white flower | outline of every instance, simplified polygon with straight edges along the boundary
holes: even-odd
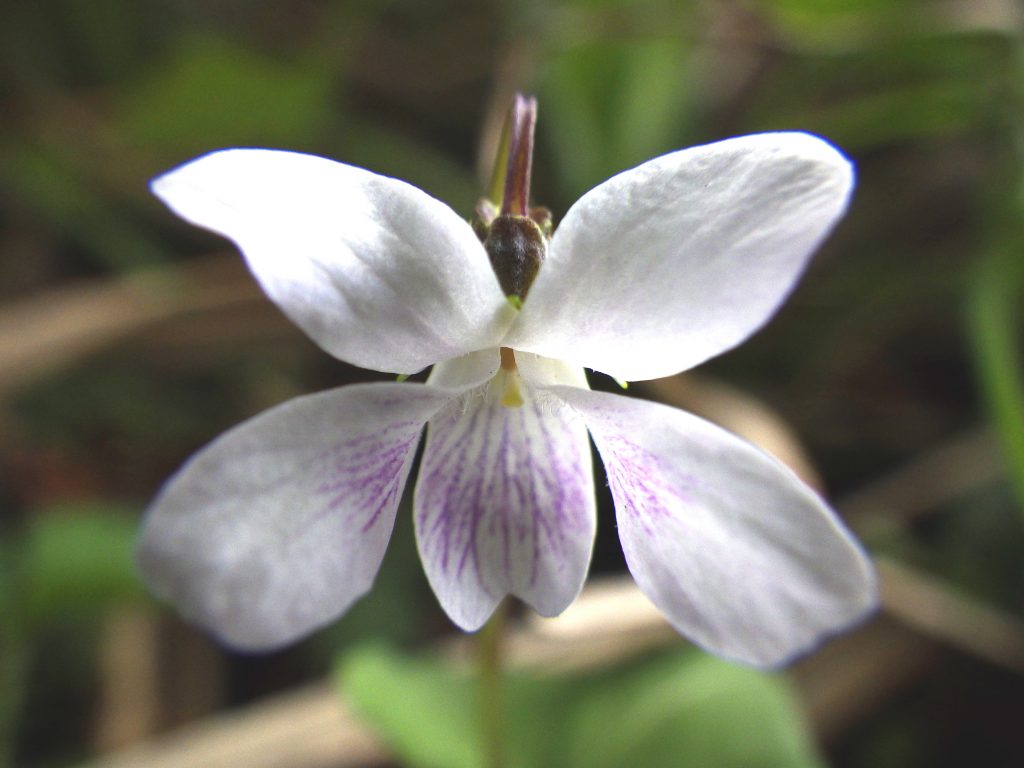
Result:
[[[166,485],[147,513],[139,549],[139,565],[151,588],[235,647],[266,650],[287,643],[338,617],[370,588],[381,562],[424,425],[428,435],[413,499],[418,548],[429,580],[448,616],[465,630],[479,629],[505,595],[516,595],[545,617],[561,613],[579,593],[589,565],[596,524],[589,432],[605,464],[627,564],[639,586],[682,634],[717,654],[757,665],[777,665],[863,617],[876,603],[874,572],[863,552],[824,502],[775,459],[699,418],[660,404],[588,389],[583,366],[628,381],[680,373],[740,343],[763,325],[789,293],[811,254],[846,208],[853,180],[850,164],[827,143],[802,133],[770,133],[739,138],[664,155],[610,179],[581,198],[560,222],[521,312],[505,299],[478,236],[455,211],[406,183],[317,157],[280,151],[240,149],[206,155],[155,180],[153,189],[180,217],[235,240],[268,296],[325,351],[356,366],[400,374],[435,366],[427,383],[362,383],[288,401],[236,427],[196,454]]]

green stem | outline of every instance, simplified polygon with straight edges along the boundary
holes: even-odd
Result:
[[[1020,346],[1021,298],[1024,294],[1024,228],[1021,223],[1024,212],[1024,175],[1020,170],[1024,157],[1024,38],[1024,25],[1020,25],[1014,40],[1010,73],[1007,84],[1005,124],[1012,152],[1006,166],[1011,176],[1005,182],[1016,194],[1003,196],[1008,202],[996,207],[998,232],[990,246],[991,252],[980,265],[970,292],[967,308],[976,371],[984,398],[1001,445],[1020,511],[1024,515],[1024,361]]]
[[[478,658],[479,682],[478,697],[482,743],[483,765],[487,768],[503,768],[505,764],[504,755],[504,697],[503,658],[504,603],[501,603],[478,635]]]
[[[983,263],[975,281],[968,305],[968,317],[976,368],[991,417],[1000,441],[1020,510],[1024,514],[1024,366],[1019,355],[1019,342],[1016,331],[1021,317],[1018,310],[1020,297],[1024,292],[1024,270],[1020,265],[1020,254],[1014,242],[1005,254],[996,253]]]
[[[496,209],[500,209],[502,205],[508,167],[508,159],[511,129],[512,117],[510,112],[504,123],[496,154],[488,191],[488,199],[492,202]]]

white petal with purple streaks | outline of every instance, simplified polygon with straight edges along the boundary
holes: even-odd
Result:
[[[469,631],[480,628],[506,593],[520,597],[543,616],[557,615],[577,597],[585,578],[593,543],[595,520],[591,455],[585,426],[572,410],[537,387],[546,383],[582,380],[582,371],[572,371],[559,364],[524,360],[523,379],[502,369],[488,385],[474,389],[449,404],[431,420],[414,500],[417,541],[428,578],[444,609],[456,624]],[[514,377],[523,403],[515,408],[500,403],[510,375]],[[435,375],[448,376],[443,369]]]
[[[582,413],[604,463],[617,512],[619,533],[628,566],[641,589],[682,633],[712,652],[755,665],[776,666],[864,617],[876,604],[876,584],[870,563],[855,541],[821,499],[783,465],[746,442],[690,414],[663,405],[610,394],[560,387],[553,390]]]
[[[350,386],[288,401],[232,429],[195,455],[165,486],[145,517],[137,558],[140,571],[154,592],[176,603],[183,612],[237,648],[263,650],[283,645],[334,619],[370,588],[382,559],[423,426],[454,394],[420,385],[383,383]]]

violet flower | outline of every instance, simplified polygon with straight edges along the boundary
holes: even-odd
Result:
[[[535,252],[534,279],[508,291],[509,276],[472,226],[450,208],[407,183],[318,157],[281,151],[242,148],[211,153],[155,179],[152,189],[178,216],[234,240],[268,296],[325,351],[356,366],[406,375],[434,366],[427,382],[361,383],[291,400],[245,422],[201,450],[166,484],[145,518],[137,560],[150,587],[234,647],[259,650],[283,645],[339,617],[373,585],[424,427],[428,435],[413,497],[420,558],[439,601],[456,625],[471,632],[482,626],[503,597],[514,594],[544,616],[559,615],[579,594],[588,569],[595,532],[594,482],[588,432],[606,468],[626,562],[640,588],[682,634],[712,652],[755,665],[775,666],[861,618],[876,605],[875,575],[866,556],[824,501],[777,460],[708,422],[666,405],[588,389],[584,366],[627,382],[677,374],[739,344],[764,324],[791,291],[810,256],[846,209],[854,178],[849,162],[826,142],[803,133],[765,133],[669,153],[616,176],[587,193],[569,210],[553,235],[528,211],[523,188],[477,225],[485,236],[504,215]]]

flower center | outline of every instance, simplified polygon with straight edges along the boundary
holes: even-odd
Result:
[[[525,216],[502,214],[493,219],[483,244],[505,296],[516,297],[522,302],[535,278],[546,255],[547,241],[539,226],[531,219]]]
[[[551,212],[544,208],[531,208],[529,204],[533,144],[537,105],[535,99],[517,95],[505,124],[488,196],[478,202],[472,224],[483,245],[500,286],[512,306],[520,310],[545,258],[552,230]],[[513,350],[507,347],[500,347],[500,366],[491,383],[489,392],[505,407],[521,407],[524,402],[524,388]]]

